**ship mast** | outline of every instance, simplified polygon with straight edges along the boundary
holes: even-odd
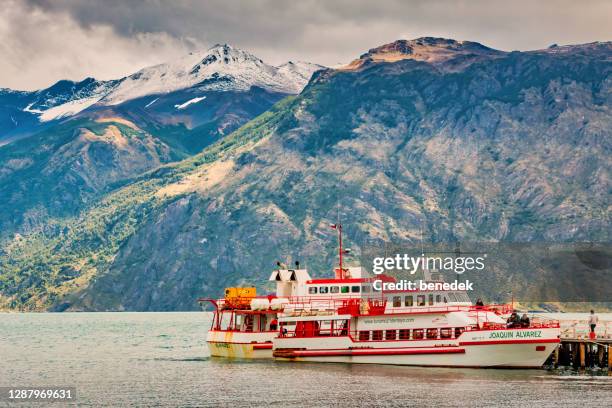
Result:
[[[335,224],[331,224],[331,228],[337,230],[338,232],[338,238],[339,248],[338,252],[339,256],[339,273],[336,274],[336,278],[339,279],[344,279],[345,277],[343,265],[343,254],[345,253],[342,244],[342,225],[339,223]]]

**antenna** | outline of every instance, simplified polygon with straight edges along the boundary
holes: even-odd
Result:
[[[340,218],[340,206],[339,197],[337,200],[337,222],[339,225],[341,221]]]
[[[421,220],[420,229],[420,238],[421,250],[421,254],[424,254],[424,250],[423,233],[423,220]]]

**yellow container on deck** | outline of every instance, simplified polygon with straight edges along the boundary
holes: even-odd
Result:
[[[256,287],[230,287],[225,289],[225,300],[227,305],[234,308],[249,308],[251,299],[256,297]]]

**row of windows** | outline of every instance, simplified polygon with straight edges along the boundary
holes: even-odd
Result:
[[[445,328],[439,329],[435,328],[423,329],[410,329],[359,331],[359,341],[371,341],[394,340],[411,340],[434,339],[448,339],[453,337],[458,338],[465,329],[461,327],[455,328]]]
[[[442,295],[443,294],[416,295],[416,300],[413,295],[399,296],[394,296],[388,300],[392,301],[393,307],[402,307],[402,305],[406,307],[419,306],[434,305],[434,303],[463,302],[471,302],[467,294],[459,292],[449,292]],[[365,293],[370,293],[370,286],[361,286],[357,285],[353,286],[343,286],[333,285],[331,286],[309,286],[308,291],[309,295],[318,294],[332,294]]]
[[[399,296],[393,296],[390,300],[392,301],[393,307],[400,307],[404,306],[406,307],[419,306],[434,305],[434,303],[448,303],[449,298],[451,302],[470,302],[469,298],[467,294],[450,292],[450,293],[442,295],[441,294],[417,295],[416,298],[416,302],[413,295]]]
[[[332,293],[330,294],[343,293],[360,293],[362,290],[361,286],[312,286],[307,289],[309,294],[325,294]],[[363,290],[364,293],[369,292],[369,287],[365,286],[364,285]]]

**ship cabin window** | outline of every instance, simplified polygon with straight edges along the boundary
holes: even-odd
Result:
[[[410,330],[408,329],[400,329],[399,332],[399,339],[402,340],[409,340],[410,338]]]
[[[417,306],[425,306],[425,295],[418,295],[417,298]]]
[[[448,300],[446,295],[443,296],[443,301],[445,304],[448,303]]]
[[[433,294],[429,294],[428,298],[429,302],[428,301],[429,305],[433,305],[434,303],[434,296]]]
[[[411,295],[409,295],[405,297],[404,302],[404,306],[408,307],[412,307],[413,305],[413,296]]]
[[[436,339],[438,336],[438,329],[434,328],[429,328],[431,329],[427,329],[427,339]]]
[[[464,328],[455,328],[455,338],[457,338],[461,335],[464,330]]]
[[[441,295],[439,294],[437,295],[436,296],[436,303],[441,303]]]
[[[351,293],[358,293],[360,292],[360,288],[362,287],[359,286],[351,286]]]
[[[451,291],[448,295],[451,302],[457,302],[457,300],[456,295],[452,292]]]
[[[330,293],[334,294],[339,293],[339,289],[340,290],[339,286],[331,286],[330,289]]]
[[[319,293],[322,294],[327,294],[329,291],[329,287],[325,286],[321,286],[319,289]]]
[[[311,294],[317,294],[317,287],[309,287],[308,289],[308,293]]]
[[[315,335],[320,336],[326,336],[333,335],[332,325],[332,321],[319,321],[318,324],[317,330],[315,334]]]
[[[386,330],[385,335],[385,339],[388,340],[396,340],[396,330]]]
[[[359,341],[369,341],[370,339],[370,332],[368,331],[359,331]]]
[[[372,340],[374,341],[378,341],[382,340],[383,336],[383,331],[381,330],[375,330],[373,331],[372,332]]]
[[[470,302],[469,295],[468,297],[466,293],[456,292],[458,293],[453,293],[449,294],[452,295],[451,299],[454,298],[455,298],[457,302]]]
[[[366,285],[362,286],[361,291],[364,293],[369,293],[370,291],[370,285],[369,287],[366,283]]]
[[[245,315],[243,329],[245,329],[240,331],[253,332],[254,315]]]
[[[239,331],[241,326],[244,319],[244,315],[238,314],[236,314],[235,316],[234,323],[234,327],[231,329]]]
[[[413,337],[415,340],[419,340],[424,338],[424,330],[422,329],[414,329],[413,332]]]
[[[453,329],[447,328],[443,328],[441,329],[440,330],[440,337],[444,339],[446,339],[451,338],[452,330]]]
[[[231,313],[221,313],[219,319],[219,326],[221,330],[226,330],[230,329],[231,317]]]
[[[341,293],[349,293],[349,286],[342,286],[341,289]]]
[[[393,307],[401,307],[401,296],[394,296],[393,299]]]
[[[336,329],[336,335],[343,336],[349,335],[348,334],[349,324],[349,320],[342,320],[337,322],[335,325]]]

